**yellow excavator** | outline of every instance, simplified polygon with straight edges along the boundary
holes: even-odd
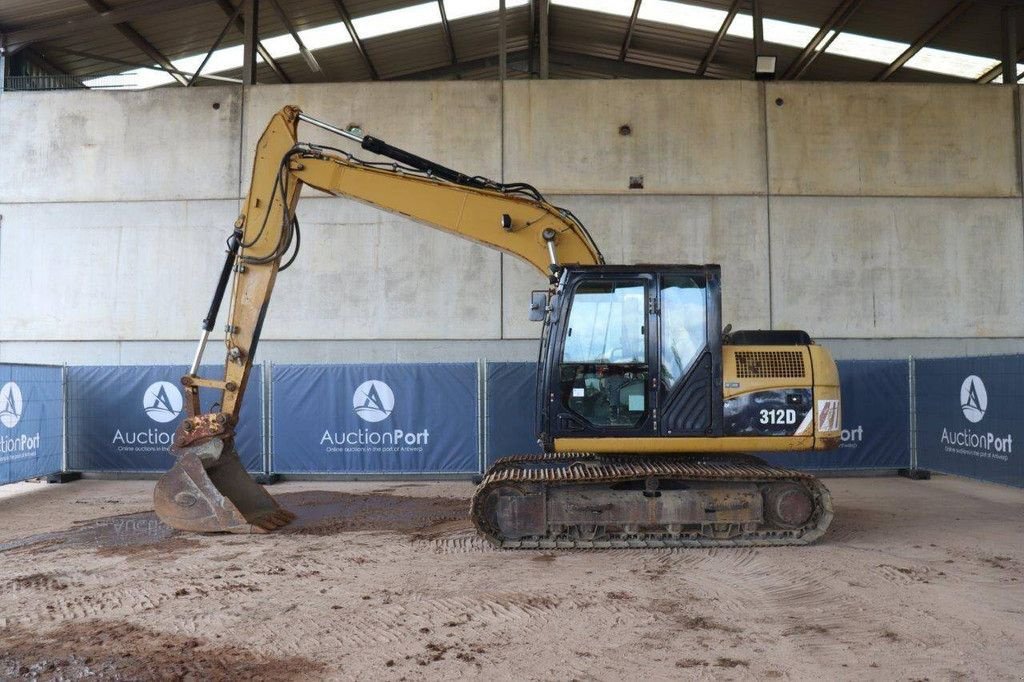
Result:
[[[802,331],[735,331],[722,327],[720,268],[716,265],[608,265],[585,227],[571,212],[548,203],[536,189],[525,183],[506,184],[456,171],[376,139],[334,126],[287,106],[275,114],[257,144],[248,199],[228,243],[227,254],[190,371],[184,377],[187,415],[175,433],[172,448],[177,463],[156,483],[155,512],[175,529],[200,532],[268,532],[286,525],[295,518],[245,472],[233,443],[239,412],[277,274],[293,263],[301,241],[295,210],[303,186],[359,201],[520,257],[547,277],[548,289],[532,293],[530,317],[542,322],[537,390],[538,438],[547,454],[503,458],[486,471],[472,499],[470,515],[480,534],[504,548],[728,546],[808,544],[823,535],[833,516],[830,492],[812,475],[770,466],[749,452],[828,450],[838,447],[841,429],[838,373],[831,355]],[[224,378],[199,377],[200,361],[230,282]],[[330,132],[390,161],[365,161],[334,147],[297,142],[300,121]],[[201,386],[220,391],[219,411],[204,413],[198,400]]]

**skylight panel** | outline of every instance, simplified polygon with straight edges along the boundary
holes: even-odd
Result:
[[[351,38],[343,22],[335,23],[299,31],[299,34],[308,49],[312,50],[346,44],[351,42]]]
[[[826,53],[884,64],[891,63],[908,48],[909,44],[902,43],[871,37],[848,33],[840,33],[828,48]]]
[[[633,0],[552,0],[552,4],[561,6],[619,16],[630,17],[632,13],[633,5]],[[648,3],[642,3],[641,8],[643,12],[643,5]]]
[[[499,0],[444,0],[446,16],[450,20],[455,20],[467,17],[499,12]],[[506,0],[506,10],[527,5],[529,0]]]
[[[358,36],[362,39],[369,39],[383,35],[441,23],[441,16],[437,1],[420,4],[353,19],[352,23]]]
[[[670,24],[712,32],[717,32],[723,23],[727,13],[723,11],[665,0],[645,0],[641,4],[638,16],[640,19]],[[630,16],[632,6],[626,15]]]
[[[938,49],[925,47],[906,63],[906,68],[911,68],[938,73],[967,78],[976,79],[1001,63],[993,59]]]

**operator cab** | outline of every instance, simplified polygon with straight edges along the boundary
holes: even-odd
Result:
[[[723,413],[720,269],[719,265],[677,265],[613,266],[566,266],[562,271],[546,314],[541,349],[541,371],[538,379],[539,431],[544,446],[550,448],[555,438],[580,437],[722,436]]]

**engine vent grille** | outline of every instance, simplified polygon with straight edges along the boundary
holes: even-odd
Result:
[[[796,351],[736,351],[735,356],[737,378],[802,378],[806,376],[802,352]]]

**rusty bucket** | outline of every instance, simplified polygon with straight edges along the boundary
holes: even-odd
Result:
[[[154,492],[154,507],[157,515],[165,523],[175,529],[194,532],[264,533],[283,527],[295,518],[293,514],[279,505],[265,489],[254,481],[242,465],[231,438],[224,440],[218,438],[193,447],[182,448],[175,453],[177,460],[174,466],[159,479]]]

